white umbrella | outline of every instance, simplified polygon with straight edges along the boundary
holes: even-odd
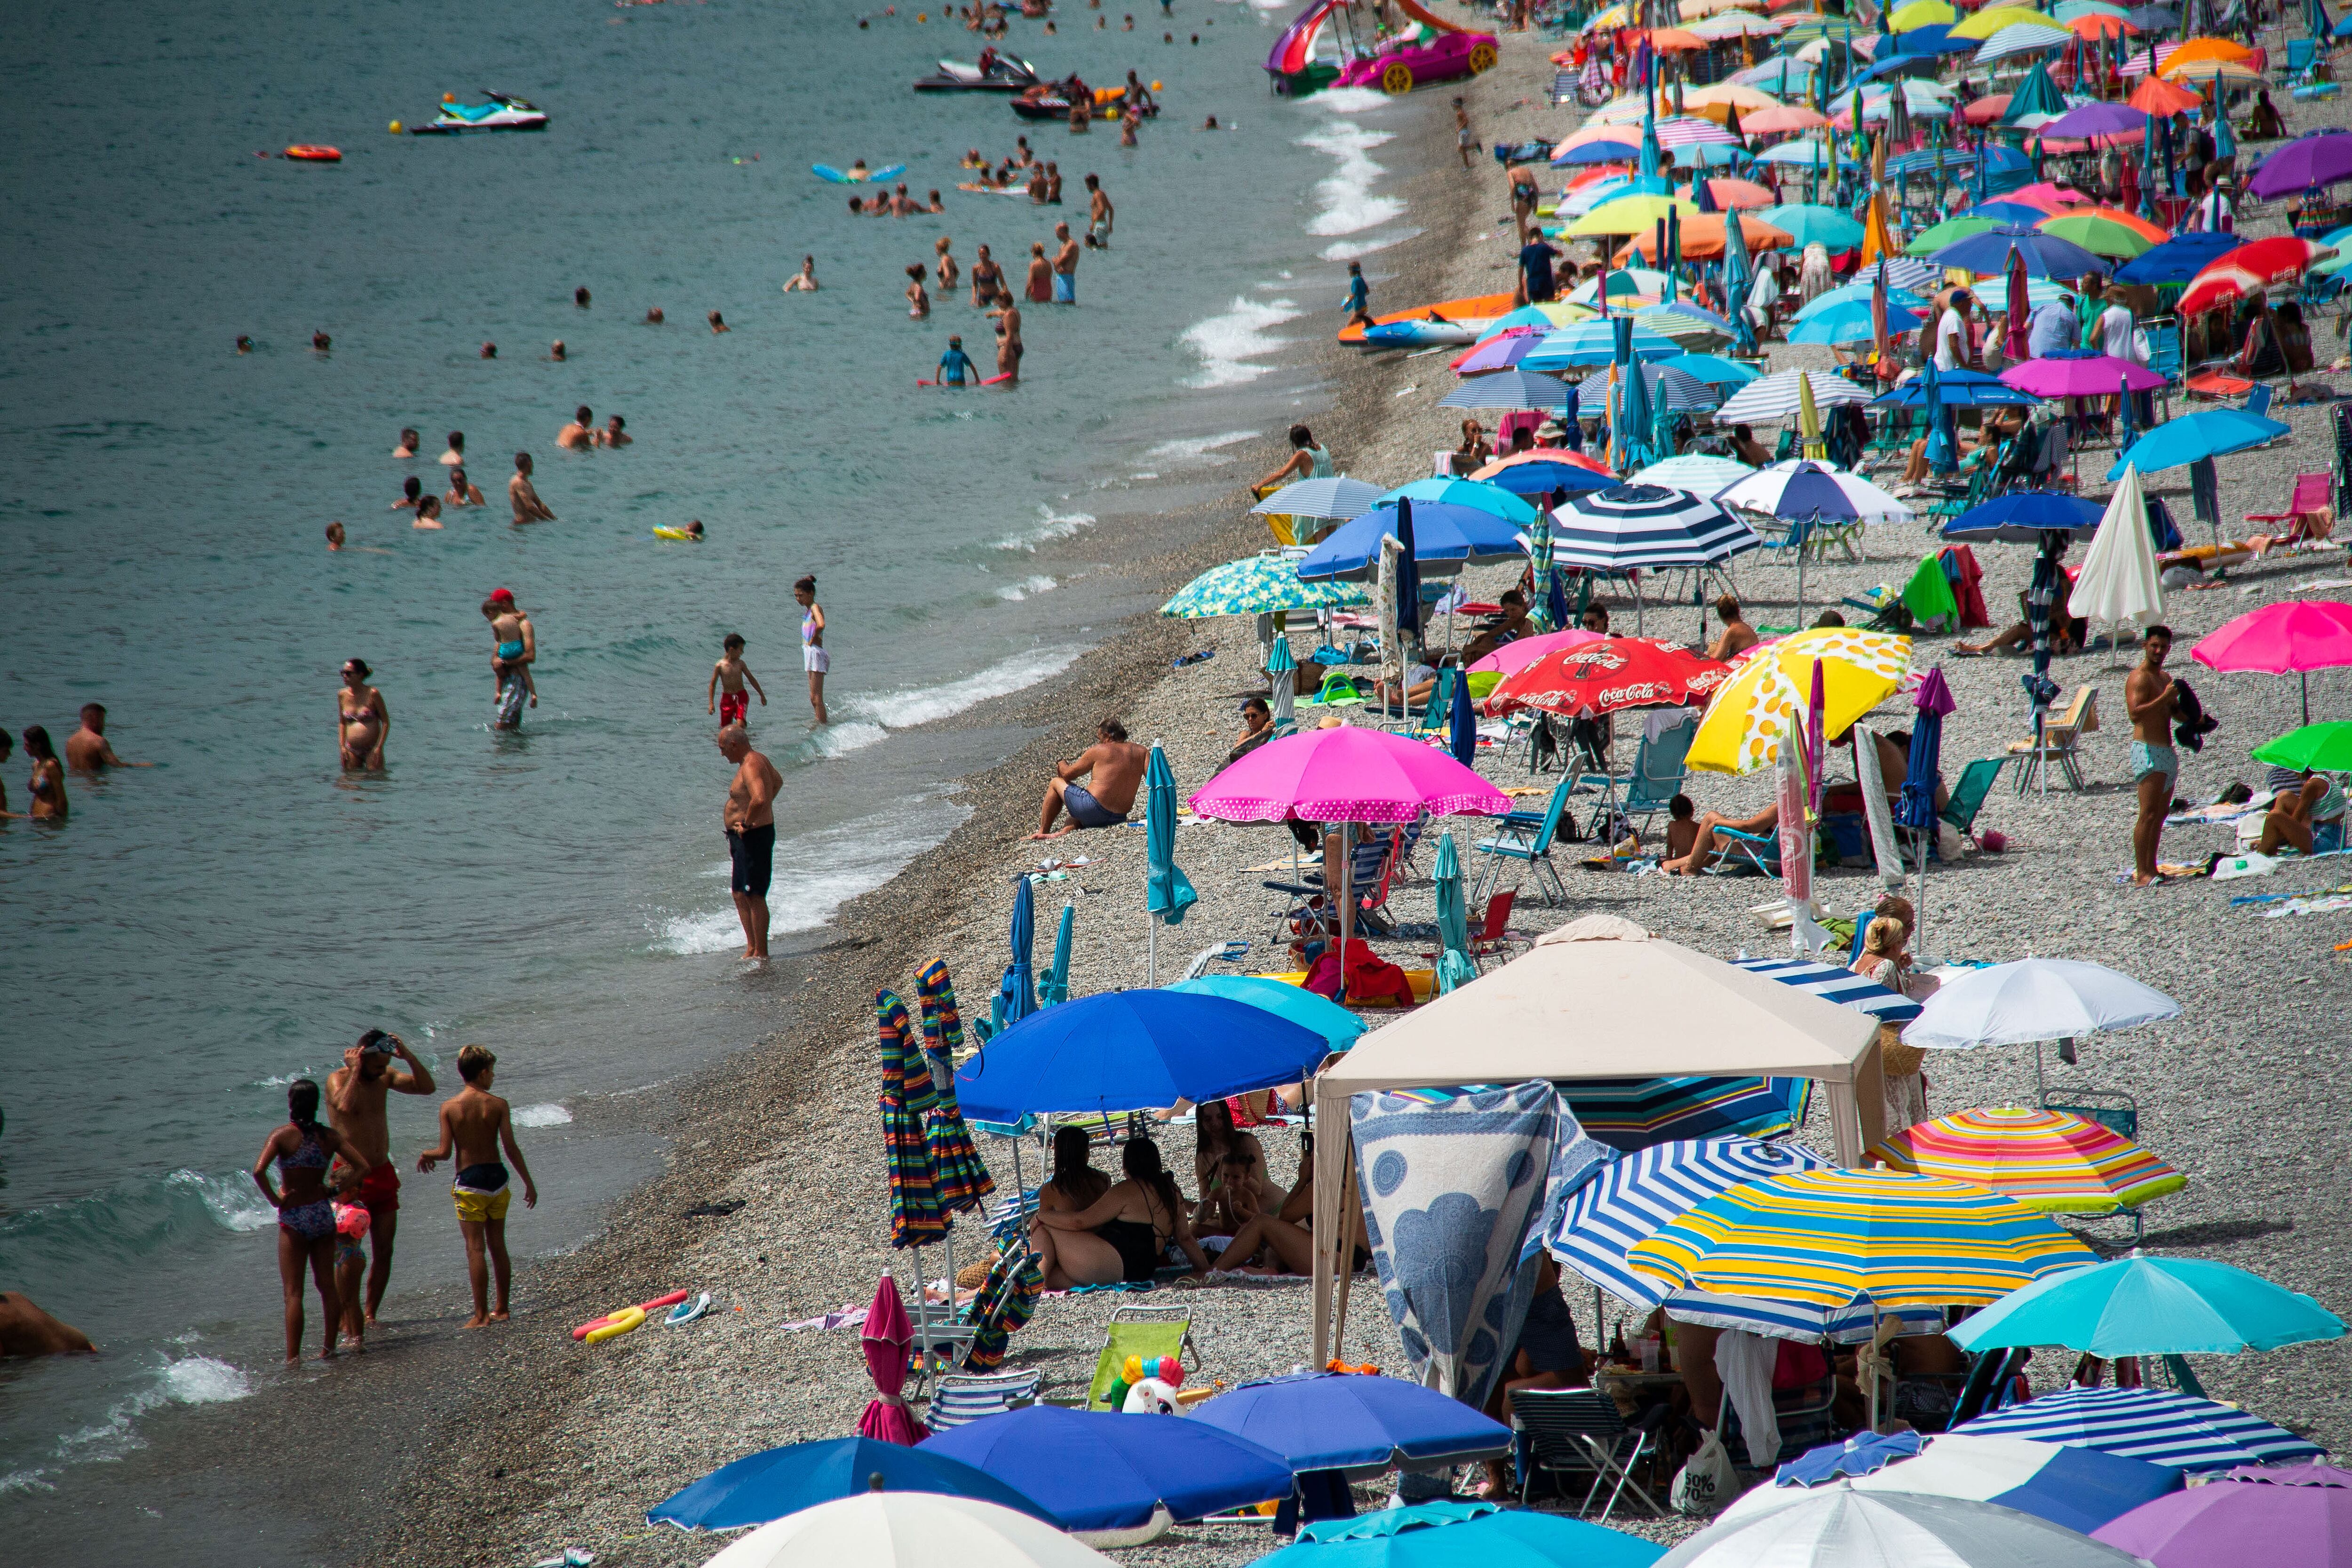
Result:
[[[1718,427],[1743,423],[1772,425],[1799,412],[1800,405],[1799,377],[1807,374],[1802,369],[1791,369],[1763,376],[1739,388],[1715,414]],[[1817,407],[1868,403],[1873,394],[1842,376],[1816,371],[1809,377]]]
[[[1946,980],[1902,1032],[1906,1044],[1930,1048],[1960,1049],[1992,1045],[2035,1044],[2040,1079],[2040,1043],[2126,1028],[2179,1016],[2182,1009],[2177,1001],[2127,975],[2095,963],[2054,959],[2030,959],[1971,971]]]
[[[1808,468],[1827,478],[1848,501],[1856,516],[1867,521],[1880,522],[1909,520],[1914,510],[1894,495],[1852,470],[1822,459],[1789,458],[1740,477],[1715,495],[1719,503],[1780,515],[1781,495],[1790,479]]]
[[[2033,1515],[1987,1503],[1929,1495],[1832,1489],[1812,1489],[1791,1506],[1723,1519],[1659,1560],[1654,1568],[1755,1568],[1760,1564],[1808,1568],[2142,1568],[2140,1559]]]
[[[707,1562],[703,1568],[831,1568],[854,1563],[860,1568],[933,1568],[950,1562],[958,1568],[1101,1568],[1112,1560],[1045,1523],[993,1503],[939,1494],[904,1491],[871,1493],[831,1501],[776,1520],[735,1541]]]
[[[1668,487],[1703,495],[1714,494],[1754,471],[1748,466],[1731,458],[1696,453],[1686,453],[1652,464],[1631,475],[1627,483]]]
[[[2163,614],[2163,595],[2137,466],[2128,464],[2111,498],[2069,599],[2069,612],[2077,617],[2107,621],[2116,631],[2126,617],[2146,627]],[[2111,637],[2111,663],[2116,640]]]

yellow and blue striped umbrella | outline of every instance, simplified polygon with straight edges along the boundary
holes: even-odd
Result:
[[[2005,1194],[2028,1208],[2049,1213],[2105,1213],[2130,1207],[2181,1189],[2186,1178],[2145,1148],[2102,1125],[2065,1112],[2014,1108],[1976,1108],[1928,1121],[1895,1133],[1870,1153],[1897,1170],[1920,1172],[1980,1185]]]
[[[1295,562],[1276,554],[1252,556],[1210,569],[1180,590],[1161,609],[1164,616],[1191,618],[1364,605],[1371,601],[1367,584],[1338,582],[1302,582]]]
[[[1680,1287],[1838,1308],[1862,1300],[1881,1308],[1987,1303],[2042,1278],[2096,1261],[2095,1253],[2047,1218],[1990,1190],[1936,1176],[1877,1170],[1821,1170],[1738,1185],[1706,1202],[1633,1247],[1627,1256],[1631,1267]]]

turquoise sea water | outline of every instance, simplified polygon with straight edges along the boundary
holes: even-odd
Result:
[[[298,1075],[324,1076],[362,1027],[391,1026],[453,1073],[457,1043],[491,1044],[549,1199],[514,1231],[523,1254],[574,1244],[655,1152],[629,1129],[628,1096],[775,1027],[798,975],[741,969],[716,816],[727,779],[702,694],[722,634],[740,629],[769,696],[754,735],[785,769],[774,901],[779,952],[824,941],[827,917],[954,826],[949,785],[1020,737],[925,725],[1066,668],[1139,600],[1104,563],[1149,548],[1158,507],[1243,481],[1234,451],[1314,405],[1285,343],[1335,325],[1342,259],[1395,240],[1407,216],[1379,191],[1384,106],[1368,94],[1288,105],[1268,98],[1258,65],[1284,13],[1179,0],[1174,14],[1065,11],[1058,38],[1018,22],[1009,46],[1049,73],[1162,80],[1169,110],[1135,148],[1018,121],[995,96],[916,97],[906,84],[979,41],[961,29],[789,0],[615,6],[604,0],[142,5],[102,3],[18,15],[0,76],[16,109],[0,303],[2,725],[68,733],[81,701],[104,701],[117,750],[161,767],[72,784],[68,826],[0,824],[0,1276],[100,1340],[100,1362],[16,1372],[0,1398],[0,1514],[139,1442],[166,1406],[267,1394],[278,1373],[271,1218],[244,1173]],[[951,330],[987,362],[988,324],[958,296],[908,321],[902,273],[947,233],[966,269],[982,241],[1013,269],[1065,214],[1081,229],[1088,170],[1118,204],[1116,249],[1082,263],[1078,310],[1027,306],[1025,383],[1016,393],[917,394]],[[494,585],[512,586],[537,625],[541,702],[518,735],[488,732],[488,634],[475,606]],[[346,779],[335,766],[335,670],[369,660],[394,719],[383,775]],[[545,135],[394,138],[384,126],[487,89],[525,95],[554,116]],[[964,147],[1002,154],[1024,130],[1066,176],[1063,209],[954,191]],[[808,165],[863,158],[947,196],[944,217],[858,219]],[[441,489],[440,437],[458,428],[489,505],[425,534],[388,506],[410,473]],[[790,583],[814,571],[832,624],[834,728],[810,735]],[[396,1289],[459,1277],[437,1180],[411,1175]],[[627,418],[633,447],[575,457],[552,441],[575,403]],[[499,492],[523,448],[560,522],[512,530]],[[395,1153],[429,1141],[430,1102],[394,1106]],[[254,156],[298,141],[340,144],[333,167]],[[803,252],[818,256],[821,294],[781,293]],[[657,544],[650,530],[693,518],[709,543]],[[389,456],[404,425],[425,433],[419,460]],[[12,808],[26,804],[22,752],[5,769]]]

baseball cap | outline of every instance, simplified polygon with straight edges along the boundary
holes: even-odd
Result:
[[[488,596],[491,602],[512,604],[515,597],[511,590],[502,587],[492,590]]]

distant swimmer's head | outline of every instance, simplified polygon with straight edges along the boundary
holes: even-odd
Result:
[[[403,484],[404,505],[414,506],[418,502],[422,489],[421,480],[416,476],[409,476]]]
[[[551,359],[557,362],[564,362],[567,356],[566,345],[563,340],[553,340],[551,350]]]
[[[463,466],[453,466],[450,477],[452,489],[462,493],[468,488],[469,483]]]
[[[341,550],[343,546],[346,535],[343,524],[339,521],[332,521],[326,526],[325,532],[331,552]]]
[[[864,160],[860,158],[854,161],[851,169],[852,173],[866,170],[866,165]]]
[[[709,323],[713,332],[724,332],[730,330],[724,321],[720,312],[713,309],[709,314]]]
[[[1084,187],[1091,192],[1099,188],[1099,178],[1096,174],[1090,173],[1084,177]]]
[[[1034,258],[1044,258],[1045,247],[1042,242],[1033,242],[1032,248],[1032,254]]]
[[[1071,237],[1067,221],[1056,222],[1055,232],[1057,237],[1066,241]]]
[[[515,467],[518,472],[526,475],[531,472],[533,468],[533,461],[529,452],[516,452],[514,461]]]
[[[254,347],[254,340],[248,335],[241,334],[236,338],[236,352],[241,354],[251,353]]]
[[[575,407],[574,422],[583,427],[593,423],[593,410],[585,405]]]
[[[427,494],[419,500],[416,506],[416,526],[438,525],[433,521],[439,516],[442,505],[440,498]]]
[[[663,311],[658,306],[648,310],[645,321],[646,324],[663,324],[666,319]]]
[[[312,347],[319,352],[328,352],[331,346],[331,338],[324,331],[314,331],[312,338]]]
[[[858,197],[854,195],[847,198],[847,206],[851,214],[857,215],[863,212],[863,201]]]
[[[497,357],[498,350],[495,342],[486,341],[480,346],[478,357],[484,360],[491,360]]]
[[[624,418],[616,414],[609,417],[606,427],[609,432],[614,435],[618,435],[625,429],[625,422]]]
[[[902,197],[907,195],[908,189],[908,183],[900,182],[895,186],[896,194]]]
[[[701,539],[705,532],[704,524],[698,520],[691,520],[687,526],[687,532],[697,539]]]
[[[943,256],[949,252],[951,243],[950,238],[946,236],[940,236],[935,241],[935,252]]]
[[[1295,425],[1288,430],[1288,438],[1294,448],[1303,450],[1313,447],[1315,444],[1310,428],[1303,425]]]
[[[575,288],[574,301],[576,307],[583,309],[589,308],[591,301],[590,290],[584,286]]]
[[[921,264],[911,264],[904,268],[907,275],[919,285],[926,276],[926,269]]]
[[[498,605],[511,611],[516,606],[516,596],[510,589],[501,587],[493,590],[488,596],[486,603]]]
[[[478,1088],[487,1088],[490,1083],[497,1060],[495,1054],[486,1047],[476,1044],[469,1044],[461,1048],[457,1056],[458,1071],[465,1083]]]
[[[54,749],[46,727],[32,724],[22,731],[22,741],[26,752],[36,761],[54,760]]]
[[[465,443],[464,432],[453,430],[447,433],[446,439],[447,450],[456,453],[462,453]]]
[[[294,1079],[288,1087],[287,1099],[289,1120],[295,1126],[308,1130],[318,1128],[317,1115],[321,1095],[320,1085],[309,1077]]]
[[[404,427],[401,431],[394,456],[414,456],[421,442],[420,433],[413,428]]]
[[[1213,113],[1206,117],[1202,129],[1208,131],[1213,131],[1220,129],[1216,116]]]

